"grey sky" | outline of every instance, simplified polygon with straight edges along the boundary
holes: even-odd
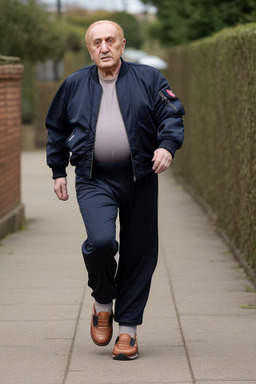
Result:
[[[103,9],[113,11],[121,11],[125,10],[130,13],[137,13],[145,11],[145,5],[139,0],[61,0],[61,4],[63,8],[70,6],[79,6],[89,10]],[[49,4],[53,7],[57,4],[57,0],[39,0],[40,3]],[[150,11],[153,11],[153,7],[151,7]]]

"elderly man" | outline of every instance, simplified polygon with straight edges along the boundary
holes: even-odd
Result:
[[[170,89],[168,83],[158,70],[148,66],[125,62],[121,57],[124,51],[126,42],[122,28],[112,21],[102,20],[93,24],[88,28],[85,38],[90,55],[95,64],[81,69],[70,75],[61,86],[51,104],[46,121],[48,131],[47,152],[47,164],[52,168],[55,193],[60,200],[68,200],[66,173],[70,152],[72,165],[76,166],[76,188],[77,198],[87,233],[87,238],[82,246],[82,253],[88,273],[88,284],[91,288],[94,300],[90,329],[92,340],[99,346],[108,345],[112,336],[112,318],[120,325],[112,356],[115,360],[132,360],[138,356],[137,325],[142,324],[143,314],[149,293],[152,276],[157,263],[158,245],[157,211],[158,175],[169,167],[176,150],[183,144],[183,124],[182,117],[184,110],[179,100]],[[119,245],[116,239],[116,221],[118,213],[120,222]],[[115,258],[119,250],[118,264]],[[115,299],[115,307],[114,314],[112,308]]]

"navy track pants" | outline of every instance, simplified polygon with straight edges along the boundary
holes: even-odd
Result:
[[[82,252],[88,273],[88,284],[92,289],[92,295],[100,304],[108,303],[115,299],[115,321],[122,325],[138,325],[142,323],[144,310],[149,294],[152,275],[157,264],[158,244],[157,202],[158,198],[158,177],[153,173],[135,182],[133,180],[132,166],[130,160],[119,163],[94,163],[92,176],[89,180],[78,175],[76,177],[76,185],[77,199],[84,222],[87,234],[87,238],[82,246]],[[115,258],[118,251],[118,243],[116,239],[116,222],[118,213],[120,222],[119,255],[118,264]]]

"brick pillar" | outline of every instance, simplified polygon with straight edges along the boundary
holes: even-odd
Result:
[[[11,232],[19,229],[24,220],[24,207],[21,201],[21,174],[20,170],[21,138],[21,79],[23,71],[23,65],[0,65],[0,238]]]

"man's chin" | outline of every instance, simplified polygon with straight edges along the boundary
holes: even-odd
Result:
[[[119,69],[121,62],[120,63],[116,63],[116,62],[112,60],[108,62],[100,62],[98,65],[99,70],[103,71],[103,72],[107,71],[108,72],[114,72],[118,69]]]
[[[106,69],[114,68],[118,65],[116,63],[111,60],[112,61],[108,61],[102,62],[102,60],[99,64],[99,68]]]
[[[111,60],[107,61],[101,61],[100,63],[100,67],[102,67],[107,68],[112,67],[116,64]]]

